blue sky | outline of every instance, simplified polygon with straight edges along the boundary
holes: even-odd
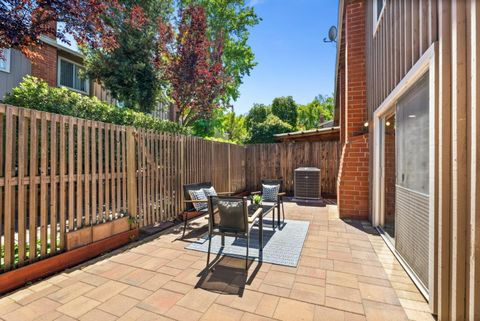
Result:
[[[240,89],[241,97],[233,104],[236,112],[245,115],[254,103],[270,104],[273,98],[280,96],[293,96],[296,102],[303,104],[310,102],[318,94],[332,94],[334,89],[334,80],[336,49],[335,43],[324,43],[323,38],[327,36],[329,27],[337,24],[338,1],[332,0],[250,0],[250,5],[254,6],[256,12],[263,20],[251,30],[249,43],[253,49],[258,64],[252,71],[250,76],[244,78],[244,82]]]

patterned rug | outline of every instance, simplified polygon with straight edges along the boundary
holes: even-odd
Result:
[[[263,262],[295,267],[297,266],[310,223],[306,221],[289,220],[285,220],[281,229],[272,230],[271,224],[271,220],[264,220],[263,239]],[[212,258],[221,251],[223,255],[242,258],[245,258],[246,252],[246,239],[230,237],[226,237],[225,242],[225,247],[221,250],[221,236],[216,235],[212,239],[212,243],[211,248]],[[249,259],[259,260],[259,231],[257,225],[251,230],[250,237]],[[208,252],[208,235],[204,237],[186,247],[187,249],[205,252]]]

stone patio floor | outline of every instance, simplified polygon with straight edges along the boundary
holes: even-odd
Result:
[[[244,260],[220,256],[213,272],[205,275],[206,254],[184,249],[206,230],[204,217],[191,223],[193,228],[185,240],[179,240],[181,228],[177,228],[148,242],[127,247],[9,294],[0,299],[0,318],[5,321],[56,320],[108,321],[113,320],[242,320],[356,320],[434,320],[428,312],[428,305],[388,248],[367,222],[343,221],[336,217],[335,207],[300,206],[294,203],[285,203],[286,218],[311,221],[299,264],[296,268],[251,262],[247,276],[244,272]]]

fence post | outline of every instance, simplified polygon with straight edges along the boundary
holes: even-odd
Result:
[[[128,203],[127,205],[128,209],[128,213],[130,217],[137,218],[137,209],[136,170],[136,148],[135,137],[136,133],[133,127],[127,127],[126,133],[126,137],[127,169],[127,199]]]
[[[231,179],[231,145],[229,142],[228,147],[228,190],[226,191],[230,192],[233,192],[232,188]]]

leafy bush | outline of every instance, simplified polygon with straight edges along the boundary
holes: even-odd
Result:
[[[289,124],[283,121],[276,116],[271,113],[263,123],[255,124],[251,127],[249,143],[274,143],[275,140],[273,135],[292,131],[293,127]]]
[[[269,107],[264,105],[265,104],[254,104],[254,105],[250,110],[247,115],[245,121],[247,128],[251,128],[256,125],[265,121],[266,121],[267,117],[270,113],[270,109]]]
[[[286,97],[279,97],[274,99],[272,103],[272,107],[271,108],[272,114],[276,115],[279,119],[289,124],[294,128],[296,127],[297,123],[298,113],[297,109],[297,105],[291,96]]]
[[[100,101],[99,98],[82,95],[65,88],[51,87],[44,81],[31,76],[26,76],[18,87],[14,88],[11,93],[7,94],[4,101],[7,104],[43,111],[98,121],[115,124],[155,130],[165,132],[188,134],[190,129],[181,126],[176,123],[159,119],[149,115],[126,108],[122,108]]]

